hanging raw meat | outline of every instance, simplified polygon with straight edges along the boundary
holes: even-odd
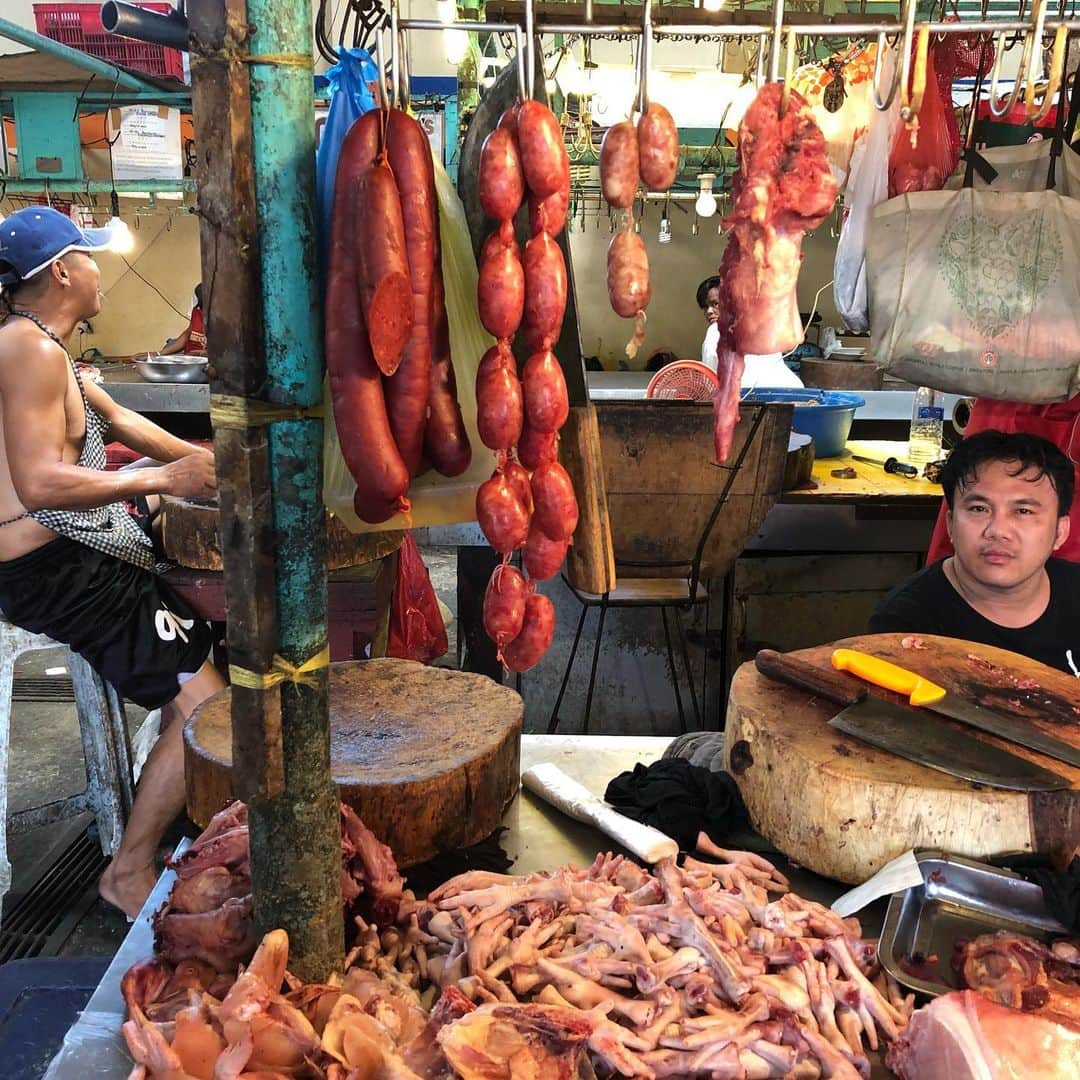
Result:
[[[719,462],[725,460],[731,448],[731,434],[738,419],[738,377],[732,377],[745,354],[787,353],[804,339],[796,292],[803,235],[823,223],[835,203],[837,188],[826,158],[824,138],[801,95],[790,90],[785,111],[780,115],[782,85],[772,82],[763,87],[741,120],[738,143],[738,170],[732,180],[732,210],[724,222],[729,237],[721,266],[721,306],[728,316],[719,328],[718,369],[722,390],[716,399],[716,449]]]

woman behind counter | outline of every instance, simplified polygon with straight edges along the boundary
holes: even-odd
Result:
[[[205,356],[207,341],[205,329],[205,319],[203,307],[203,287],[201,282],[195,286],[188,326],[177,338],[171,340],[161,349],[159,355],[175,355],[180,354],[198,356]]]
[[[765,355],[746,355],[741,385],[745,389],[758,387],[781,388],[803,388],[802,380],[783,362],[781,354]],[[718,364],[717,351],[719,334],[718,323],[720,312],[719,298],[721,279],[716,275],[704,280],[698,287],[696,295],[697,302],[706,319],[707,327],[701,350],[701,362],[716,372]]]

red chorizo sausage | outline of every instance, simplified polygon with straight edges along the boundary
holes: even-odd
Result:
[[[511,131],[516,137],[517,133],[517,119],[518,105],[513,105],[505,110],[500,117],[497,127]]]
[[[569,413],[568,393],[564,375],[558,362],[549,349],[531,355],[523,368],[522,381],[525,412],[529,419],[530,426],[539,432],[554,432],[559,430],[565,422]]]
[[[509,450],[519,439],[523,422],[523,398],[522,389],[508,345],[504,342],[499,342],[485,353],[478,370],[476,379],[477,425],[481,440],[492,450]]]
[[[534,523],[553,540],[569,540],[576,529],[578,518],[578,506],[569,474],[558,462],[549,462],[538,467],[532,474],[531,483],[534,505]]]
[[[385,159],[378,158],[362,177],[358,190],[354,227],[361,306],[375,360],[383,374],[392,375],[399,365],[413,322],[412,290],[409,275],[401,200],[394,174]]]
[[[529,524],[529,514],[502,473],[498,470],[478,488],[476,499],[477,520],[491,547],[498,552],[505,555],[522,546],[526,540]]]
[[[514,238],[512,225],[505,221],[502,228],[490,236],[482,249],[478,277],[478,312],[482,324],[495,338],[506,339],[512,337],[520,325],[524,308],[526,284],[517,244]]]
[[[555,631],[555,611],[551,600],[543,595],[534,592],[526,599],[522,630],[510,643],[503,647],[502,654],[503,662],[508,669],[515,672],[524,672],[536,665],[550,646]]]
[[[364,128],[353,139],[354,126],[343,147],[336,182],[328,269],[325,314],[326,355],[334,417],[343,458],[357,485],[353,505],[359,517],[370,523],[379,523],[408,510],[409,475],[391,433],[383,393],[382,379],[371,352],[361,312],[352,238],[356,180],[353,170],[365,167]],[[369,147],[372,159],[376,150],[373,141]]]
[[[533,504],[529,472],[524,466],[512,458],[508,458],[500,467],[508,483],[515,492],[527,511],[531,516],[533,509]]]
[[[524,182],[519,151],[514,133],[507,128],[498,127],[485,138],[481,153],[478,176],[478,196],[483,210],[489,217],[499,221],[510,220],[514,217],[524,198]]]
[[[495,568],[484,594],[482,619],[485,631],[490,639],[501,647],[514,639],[521,633],[529,590],[528,584],[522,574],[513,566],[502,564]]]
[[[610,127],[604,136],[601,147],[600,162],[601,187],[604,198],[613,208],[626,209],[632,205],[636,196],[639,179],[638,133],[631,120],[624,120]]]
[[[610,302],[615,312],[625,318],[633,317],[646,308],[651,298],[651,287],[647,254],[644,243],[640,235],[628,228],[617,233],[609,245],[607,259],[607,285]]]
[[[466,470],[471,462],[471,448],[458,401],[455,375],[450,348],[448,317],[446,312],[440,260],[436,257],[436,271],[433,278],[432,295],[433,316],[432,363],[428,403],[429,413],[425,431],[424,451],[437,471],[447,477],[458,476]]]
[[[653,102],[639,119],[637,127],[639,172],[642,182],[649,191],[666,191],[673,185],[678,173],[679,143],[678,130],[670,113],[663,105]]]
[[[548,107],[535,100],[527,100],[519,106],[516,116],[516,128],[525,181],[530,192],[537,197],[543,199],[569,185],[569,160],[558,119]]]
[[[554,432],[547,433],[537,431],[526,419],[517,442],[517,452],[520,462],[531,471],[546,463],[556,461],[558,457],[558,435]]]
[[[553,540],[534,523],[530,528],[523,552],[523,564],[531,580],[547,580],[554,576],[560,569],[566,556],[569,544],[569,540]]]
[[[543,231],[553,237],[558,236],[565,226],[569,204],[569,188],[560,190],[541,200],[532,194],[528,196],[530,232],[533,236]]]
[[[439,244],[438,207],[430,144],[423,129],[415,119],[397,108],[388,112],[386,133],[388,161],[397,181],[404,223],[408,266],[412,295],[412,328],[397,371],[386,382],[385,393],[391,429],[406,465],[413,477],[419,474],[430,396],[433,318],[432,290]]]
[[[525,282],[524,321],[530,343],[536,341],[547,347],[557,341],[561,331],[567,300],[567,274],[563,253],[552,237],[544,231],[527,241],[524,254],[524,278]]]

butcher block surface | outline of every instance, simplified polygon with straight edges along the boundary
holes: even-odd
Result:
[[[332,772],[342,798],[393,851],[400,866],[411,866],[439,854],[478,842],[492,833],[519,786],[523,703],[515,692],[479,675],[424,666],[402,659],[330,664],[329,691]],[[226,688],[198,708],[184,730],[188,815],[201,826],[232,797],[230,778],[232,755],[230,713],[231,691]]]
[[[911,848],[938,848],[977,859],[1006,852],[1037,851],[1067,862],[1080,842],[1080,770],[940,717],[941,723],[1030,759],[1070,780],[1072,789],[1034,794],[984,788],[873,748],[827,726],[842,707],[763,676],[748,662],[737,671],[730,689],[725,744],[726,767],[736,779],[755,827],[789,857],[819,874],[849,883],[862,882],[894,857]],[[988,646],[926,635],[915,640],[925,648],[903,647],[908,634],[863,635],[792,654],[827,670],[833,649],[844,646],[872,653],[918,672],[961,697],[1002,713],[1026,718],[1047,733],[1080,747],[1080,684],[1076,679],[1026,658]],[[907,699],[874,688],[870,691],[901,703]]]
[[[166,496],[162,498],[161,537],[165,557],[179,565],[194,569],[219,571],[223,569],[219,531],[219,511],[216,499],[206,500],[183,499]],[[327,548],[327,569],[331,571],[366,564],[397,551],[405,534],[399,531],[365,534],[351,534],[337,516],[326,514]]]

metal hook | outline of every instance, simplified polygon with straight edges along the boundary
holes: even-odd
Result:
[[[1066,26],[1061,24],[1055,34],[1049,68],[1047,86],[1042,104],[1036,108],[1035,97],[1037,80],[1035,63],[1030,63],[1025,92],[1025,114],[1036,123],[1044,120],[1053,106],[1064,72],[1068,33]],[[1040,10],[1040,17],[1035,35],[1035,41],[1040,49],[1043,38],[1046,6],[1045,1]]]
[[[637,105],[639,113],[644,113],[648,108],[649,104],[648,89],[648,74],[651,63],[652,43],[652,23],[651,0],[643,0],[642,11],[642,28],[638,53],[639,83]]]
[[[399,57],[398,3],[390,2],[390,18],[389,23],[390,43],[391,86],[389,96],[389,100],[391,108],[401,108],[401,99],[398,83],[400,70]]]
[[[383,39],[383,29],[379,28],[375,33],[375,46],[378,89],[378,104],[381,109],[388,110],[390,106],[386,84],[385,56],[386,48]]]
[[[914,43],[916,7],[916,0],[906,0],[906,5],[904,11],[904,28],[899,44],[899,62],[900,76],[899,83],[902,105],[906,104],[906,100],[911,74],[911,67],[912,47]]]
[[[755,89],[760,89],[766,80],[766,53],[765,44],[767,35],[763,33],[758,36],[757,43],[757,52],[755,68]]]
[[[525,22],[525,48],[527,63],[525,78],[523,100],[532,98],[534,93],[535,71],[536,62],[534,53],[536,40],[535,36],[533,0],[524,0]]]
[[[890,88],[887,96],[883,101],[879,94],[880,76],[884,66],[884,58],[889,48],[886,33],[879,33],[877,43],[872,84],[873,104],[878,111],[887,111],[894,101],[900,85],[901,66],[898,56],[894,62]]]
[[[1031,60],[1033,46],[1036,36],[1041,41],[1045,20],[1046,0],[1034,0],[1032,19],[1032,33],[1025,34],[1022,54],[1012,90],[1001,109],[996,108],[997,91],[1003,54],[1007,50],[1003,47],[1005,32],[1000,30],[995,37],[995,59],[991,74],[988,105],[991,116],[996,119],[1006,116],[1012,109],[1018,100],[1021,88],[1025,86],[1025,79]]]
[[[782,32],[784,17],[784,0],[774,0],[774,16],[770,51],[769,72],[768,81],[775,82],[779,80]]]
[[[398,106],[405,111],[409,108],[411,101],[411,70],[409,56],[409,41],[408,36],[404,31],[399,29],[397,38],[398,48],[395,64],[395,71],[398,72],[397,85]]]
[[[900,93],[901,97],[901,118],[915,130],[924,99],[926,87],[928,50],[930,33],[927,25],[919,26],[917,38],[914,74],[910,88],[906,75],[901,81]],[[913,145],[915,137],[913,133]]]

